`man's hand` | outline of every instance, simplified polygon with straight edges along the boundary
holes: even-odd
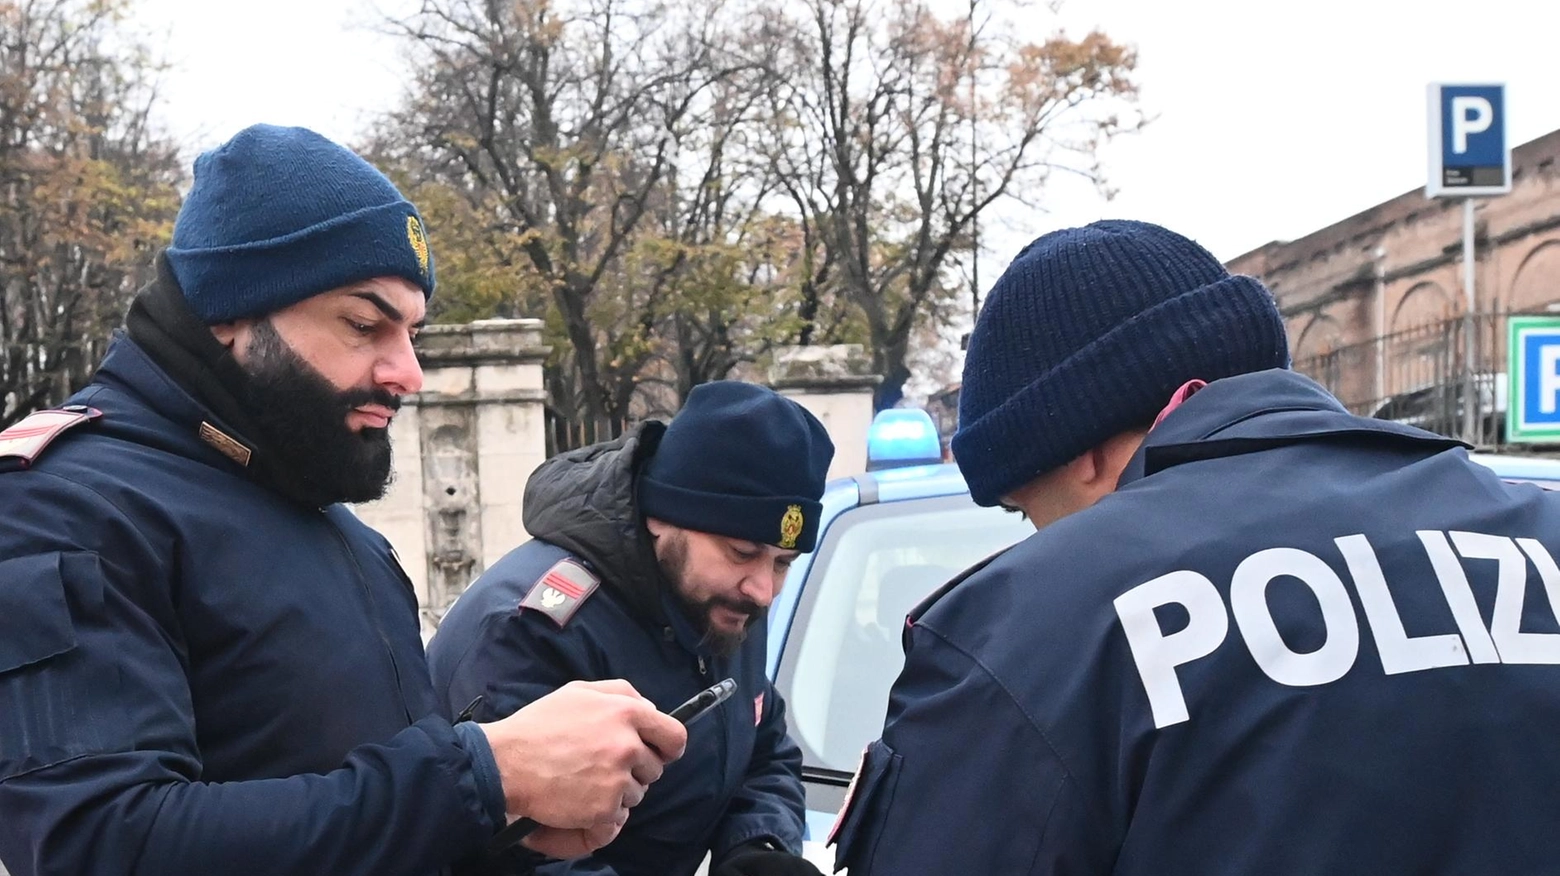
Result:
[[[529,817],[543,825],[527,844],[554,857],[577,857],[611,841],[626,820],[630,809],[642,800],[649,785],[660,777],[665,765],[681,756],[686,745],[686,728],[660,712],[624,681],[586,682],[574,681],[504,719],[480,726],[487,736],[499,769],[509,818]],[[553,848],[573,847],[571,855],[553,855]]]
[[[711,876],[823,876],[815,866],[801,857],[785,852],[758,846],[742,846],[737,849],[720,864],[711,871]]]
[[[586,856],[610,843],[619,834],[622,824],[611,823],[585,829],[562,829],[546,827],[538,828],[523,840],[524,845],[551,858],[567,860]]]

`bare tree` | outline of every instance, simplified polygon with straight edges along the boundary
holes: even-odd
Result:
[[[705,123],[710,90],[751,65],[725,48],[726,15],[716,0],[677,5],[653,0],[585,0],[572,4],[542,0],[425,0],[419,12],[398,28],[413,45],[423,71],[414,98],[381,129],[374,151],[420,178],[460,193],[503,243],[489,249],[514,266],[517,308],[537,314],[547,304],[571,356],[552,380],[557,405],[593,416],[626,416],[642,371],[655,354],[653,338],[668,286],[654,277],[667,269],[635,248],[676,169],[679,144]]]
[[[1136,126],[1133,53],[1099,34],[1031,43],[1009,37],[986,0],[972,0],[966,17],[944,21],[919,0],[812,0],[780,7],[722,0],[423,0],[419,14],[398,25],[421,71],[410,100],[378,128],[369,151],[408,186],[430,217],[441,260],[440,318],[544,314],[559,356],[548,367],[554,408],[597,422],[673,410],[695,384],[729,375],[781,343],[864,343],[883,377],[879,406],[896,403],[910,374],[910,347],[957,313],[957,262],[976,253],[978,217],[1003,198],[1039,199],[1049,174],[1061,170],[1100,180],[1095,154],[1104,139]]]
[[[898,403],[910,374],[907,358],[915,327],[955,291],[950,281],[951,259],[974,248],[974,224],[995,202],[1012,196],[1034,203],[1051,172],[1072,172],[1103,183],[1096,157],[1102,141],[1142,123],[1135,110],[1134,52],[1095,32],[1076,41],[1061,35],[1033,44],[1010,37],[987,0],[971,0],[967,17],[940,19],[920,0],[807,0],[804,15],[777,11],[771,33],[792,35],[775,54],[771,155],[793,207],[801,215],[815,267],[808,278],[803,312],[810,317],[831,286],[857,309],[866,326],[875,366],[884,379],[875,402],[880,409]]]
[[[778,342],[788,341],[796,331],[796,298],[790,268],[794,256],[796,223],[793,218],[766,209],[777,187],[777,177],[760,144],[767,117],[767,78],[772,72],[755,53],[755,60],[714,85],[699,116],[703,123],[679,132],[676,145],[679,158],[668,177],[663,209],[655,210],[655,236],[646,243],[667,254],[652,282],[669,287],[665,315],[659,325],[661,358],[671,366],[645,376],[645,383],[673,383],[678,406],[696,384],[728,377],[738,366],[758,361]],[[749,27],[736,35],[748,51],[762,47],[760,36]]]
[[[178,203],[179,162],[173,145],[154,131],[151,122],[155,93],[152,81],[158,69],[142,48],[117,28],[127,4],[118,0],[24,0],[0,3],[0,428],[66,396],[87,380],[112,328],[119,324],[134,288],[146,278],[153,252],[167,238]]]

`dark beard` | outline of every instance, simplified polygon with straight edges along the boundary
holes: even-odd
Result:
[[[684,595],[682,586],[688,565],[687,537],[680,534],[669,538],[662,555],[658,560],[663,576],[684,613],[703,636],[701,644],[718,657],[727,658],[734,654],[746,639],[747,629],[762,616],[762,608],[755,603],[716,596],[700,601],[691,600]],[[748,614],[749,620],[743,630],[733,633],[713,629],[710,620],[711,612],[716,606]]]
[[[246,405],[262,435],[258,438],[299,483],[302,499],[318,505],[372,501],[383,497],[390,481],[392,458],[388,429],[366,428],[354,432],[345,420],[352,408],[371,403],[398,411],[401,399],[380,388],[357,388],[340,391],[289,346],[267,319],[255,322],[247,361]]]

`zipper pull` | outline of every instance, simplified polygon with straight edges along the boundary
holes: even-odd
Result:
[[[698,670],[701,675],[707,676],[709,673],[708,667],[705,659],[701,654],[698,658]]]

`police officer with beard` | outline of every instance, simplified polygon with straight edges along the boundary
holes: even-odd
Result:
[[[581,861],[540,863],[535,872],[548,876],[692,876],[708,852],[715,876],[817,876],[818,870],[799,856],[804,822],[800,750],[787,736],[784,703],[766,677],[765,613],[796,556],[815,547],[825,480],[834,449],[822,425],[800,405],[760,386],[728,381],[697,386],[670,426],[648,421],[620,439],[553,458],[534,473],[524,493],[525,525],[534,537],[485,572],[453,606],[428,647],[435,686],[446,708],[458,709],[480,696],[477,718],[498,718],[578,679],[624,678],[663,709],[670,709],[714,683],[731,677],[739,689],[717,712],[690,727],[687,753],[650,792],[616,841]]]
[[[341,505],[380,497],[390,473],[389,425],[404,395],[419,391],[423,377],[412,347],[434,287],[434,268],[419,214],[383,175],[352,153],[308,130],[256,125],[201,158],[155,282],[140,293],[93,379],[62,408],[33,415],[0,435],[0,821],[0,858],[15,876],[51,874],[433,874],[477,856],[510,818],[529,817],[544,825],[527,842],[556,857],[584,854],[610,840],[685,739],[683,729],[620,680],[571,686],[491,723],[451,723],[436,706],[420,640],[415,596],[388,543]]]

